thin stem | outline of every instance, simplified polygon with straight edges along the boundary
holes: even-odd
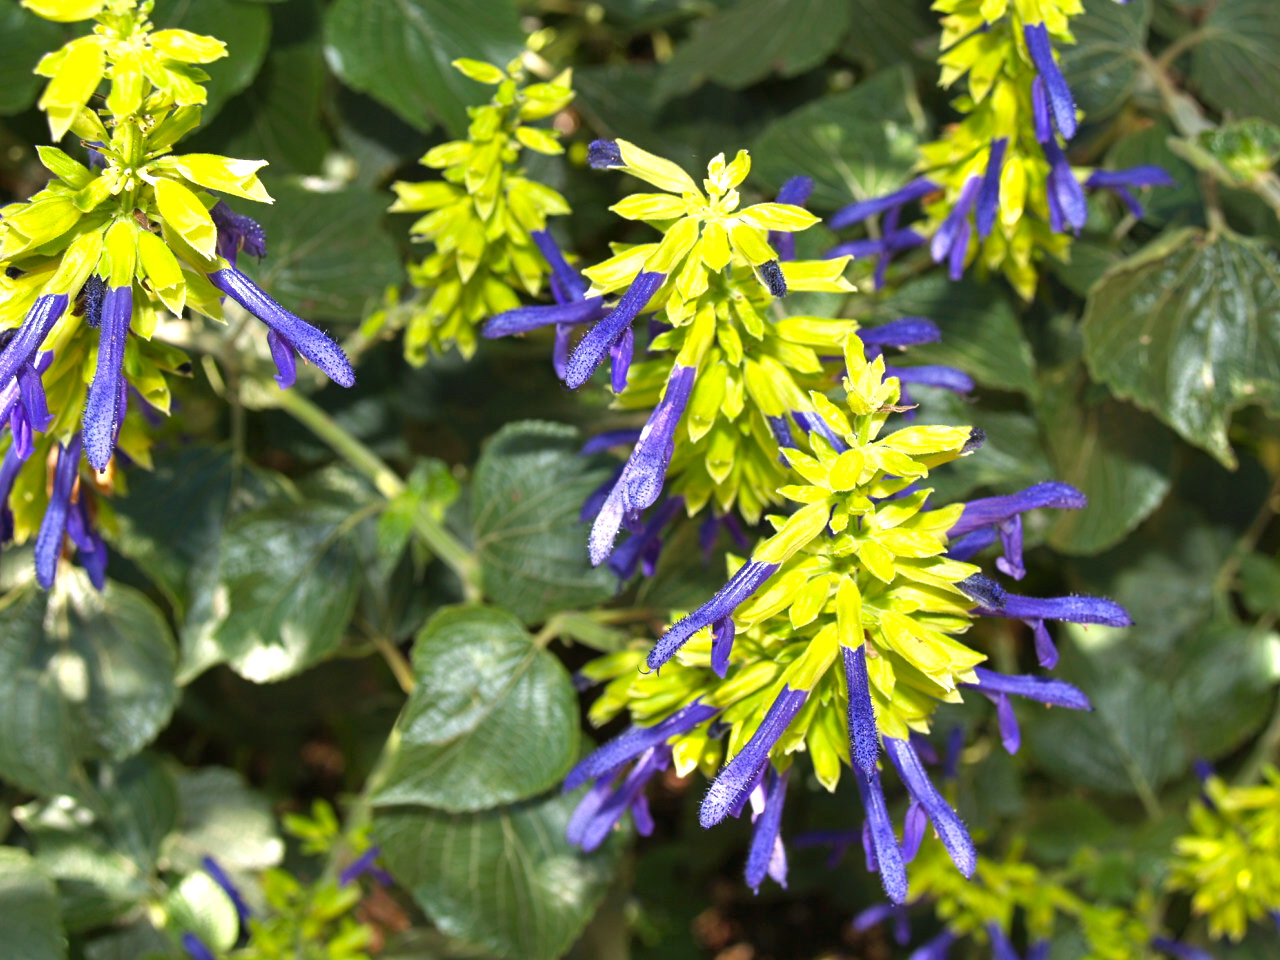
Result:
[[[378,635],[373,638],[373,645],[383,657],[401,689],[405,694],[411,694],[416,686],[416,678],[413,668],[409,661],[395,644],[384,636]]]
[[[310,430],[351,466],[368,479],[383,496],[390,499],[400,496],[406,489],[404,481],[370,449],[347,431],[322,409],[297,390],[280,391],[275,398],[276,405]],[[413,520],[414,531],[440,560],[452,569],[462,583],[465,599],[470,603],[480,599],[481,593],[477,580],[478,565],[471,552],[431,514],[426,504],[422,504],[415,512]]]
[[[1176,40],[1156,58],[1155,62],[1161,70],[1168,71],[1182,54],[1209,38],[1212,31],[1202,26],[1185,34]]]

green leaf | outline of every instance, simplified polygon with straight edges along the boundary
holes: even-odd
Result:
[[[171,633],[160,612],[141,593],[112,582],[103,594],[96,593],[80,569],[64,566],[51,596],[30,585],[8,595],[0,612],[0,774],[33,792],[76,792],[78,760],[93,757],[124,759],[145,747],[168,721],[177,700],[174,647]]]
[[[1280,123],[1280,106],[1275,95],[1280,86],[1280,7],[1271,0],[1221,0],[1212,5],[1202,26],[1204,37],[1192,50],[1190,81],[1206,101],[1220,110],[1237,115],[1254,115]]]
[[[937,31],[937,21],[926,12],[924,6],[905,3],[885,4],[878,0],[848,0],[852,11],[852,22],[857,27],[846,35],[840,54],[871,70],[878,69],[898,63],[925,61],[919,46],[920,38],[929,36]],[[927,57],[931,59],[931,49]]]
[[[1147,34],[1151,18],[1151,0],[1131,0],[1123,5],[1111,0],[1086,0],[1084,15],[1072,21],[1072,30],[1077,42],[1062,48],[1061,65],[1078,105],[1090,121],[1097,121],[1116,112],[1129,100],[1142,66],[1140,58],[1145,51]]]
[[[452,607],[438,612],[419,634],[413,652],[414,671],[418,682],[396,727],[400,738],[394,759],[373,799],[379,805],[418,804],[453,812],[477,811],[524,799],[558,784],[575,759],[578,743],[577,698],[567,672],[557,658],[535,645],[520,621],[506,611],[479,607]]]
[[[730,9],[713,14],[694,26],[690,37],[678,47],[662,71],[654,94],[661,103],[711,81],[732,89],[744,88],[776,72],[784,77],[793,77],[821,64],[839,45],[852,20],[848,0],[742,0]]]
[[[157,0],[151,19],[157,28],[182,28],[198,34],[214,36],[227,44],[228,56],[201,67],[210,77],[206,86],[208,101],[202,113],[206,122],[212,119],[229,99],[250,85],[262,64],[267,51],[271,32],[270,16],[264,7],[241,0]]]
[[[909,282],[893,294],[876,311],[877,318],[885,321],[904,316],[923,316],[937,324],[942,334],[940,342],[911,348],[906,355],[911,363],[945,364],[968,372],[978,383],[989,387],[1034,395],[1037,389],[1034,360],[1013,305],[1008,296],[995,285],[981,285],[966,279],[955,283],[935,271],[926,276]]]
[[[28,853],[6,845],[0,848],[0,941],[10,956],[24,960],[64,960],[67,956],[67,942],[52,881]]]
[[[64,27],[38,17],[16,3],[0,3],[0,116],[14,115],[26,109],[34,103],[38,93],[47,80],[34,74],[34,68],[45,52],[56,49],[68,38]]]
[[[526,421],[507,425],[489,440],[476,466],[471,503],[472,524],[485,592],[528,623],[539,623],[557,611],[591,606],[614,596],[617,579],[605,568],[591,568],[586,550],[587,525],[577,519],[584,500],[607,476],[576,453],[581,444],[574,427],[546,422]]]
[[[376,811],[373,830],[389,868],[444,932],[514,960],[549,960],[562,956],[590,919],[614,873],[620,844],[611,841],[589,856],[570,846],[564,836],[570,817],[583,793],[579,791],[569,794],[554,793],[538,800],[475,814],[451,814],[406,806]]]
[[[336,651],[344,635],[359,591],[359,563],[347,533],[349,512],[327,504],[278,502],[235,518],[227,527],[203,589],[207,601],[202,612],[212,611],[211,617],[190,622],[183,633],[181,677],[184,683],[213,665],[225,662],[244,678],[260,683],[273,682],[292,676]]]
[[[366,304],[380,299],[386,288],[401,278],[400,254],[382,225],[387,199],[369,190],[352,188],[330,192],[314,192],[294,183],[270,184],[276,202],[271,206],[244,210],[260,222],[268,235],[268,257],[259,265],[247,262],[247,270],[278,300],[312,322],[323,320],[360,321]]]
[[[96,937],[84,946],[84,960],[173,960],[173,943],[146,921],[140,921],[127,927]]]
[[[238,934],[240,921],[235,904],[225,890],[208,874],[202,871],[188,874],[169,893],[165,901],[169,929],[176,935],[190,931],[210,948],[220,953],[234,946]]]
[[[1095,554],[1115,545],[1158,507],[1169,491],[1176,444],[1173,435],[1143,413],[1095,388],[1090,389],[1080,369],[1074,365],[1047,375],[1037,411],[1054,466],[1053,477],[1076,487],[1088,497],[1088,506],[1081,510],[1058,511],[1048,537],[1053,548],[1066,553]]]
[[[816,209],[833,209],[902,187],[918,159],[917,148],[926,128],[909,70],[899,66],[881,72],[845,92],[819,99],[773,122],[753,145],[753,172],[775,189],[792,176],[804,173],[815,180],[811,204]]]
[[[1280,382],[1274,374],[1280,366],[1280,329],[1275,319],[1280,312],[1280,254],[1269,241],[1184,230],[1165,236],[1109,272],[1088,299],[1083,325],[1086,359],[1094,378],[1109,385],[1116,394],[1155,414],[1190,442],[1204,449],[1230,469],[1237,462],[1226,437],[1232,412],[1254,402],[1273,414],[1280,411]]]
[[[269,800],[248,786],[237,772],[223,767],[208,766],[179,775],[177,787],[181,816],[177,832],[170,837],[165,848],[166,858],[179,870],[192,871],[198,868],[203,857],[214,854],[221,866],[229,870],[261,871],[279,864],[284,856],[284,845],[279,835]]]
[[[1280,563],[1273,557],[1258,553],[1250,553],[1243,558],[1239,573],[1242,598],[1247,609],[1256,616],[1270,615],[1280,617]]]
[[[464,77],[449,65],[456,58],[467,57],[505,64],[520,53],[522,36],[514,0],[470,0],[466,4],[448,0],[384,0],[375,4],[361,0],[335,0],[325,16],[325,53],[333,69],[352,87],[374,97],[421,131],[430,128],[433,119],[444,123],[454,136],[462,136],[467,125],[466,106],[486,101],[491,93],[482,85]]]

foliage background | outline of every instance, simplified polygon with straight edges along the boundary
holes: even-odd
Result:
[[[287,306],[334,331],[359,353],[360,385],[313,396],[326,415],[407,480],[380,486],[344,464],[261,385],[264,359],[211,330],[151,471],[134,470],[118,511],[109,591],[99,598],[77,574],[47,599],[22,579],[29,553],[0,556],[0,832],[0,931],[31,960],[70,955],[98,960],[174,952],[152,923],[205,851],[246,875],[273,863],[284,849],[275,817],[325,797],[372,821],[399,887],[372,895],[360,909],[392,957],[796,958],[898,956],[881,929],[857,935],[847,920],[880,894],[852,855],[832,874],[820,849],[795,850],[790,888],[750,896],[738,879],[747,828],[698,829],[689,784],[669,779],[655,800],[658,834],[581,859],[560,838],[573,801],[556,788],[583,737],[570,670],[716,587],[723,565],[674,548],[655,579],[615,602],[612,577],[587,568],[577,510],[608,464],[576,456],[581,427],[613,423],[600,390],[567,395],[552,378],[546,341],[488,342],[471,363],[447,356],[411,369],[393,340],[359,338],[356,326],[403,277],[408,218],[387,215],[389,181],[428,177],[415,161],[430,145],[465,131],[465,108],[488,94],[447,66],[460,55],[505,63],[541,28],[548,67],[574,66],[578,101],[561,122],[576,147],[530,171],[567,194],[576,211],[556,227],[588,260],[619,234],[607,207],[625,187],[584,170],[582,143],[620,135],[696,170],[714,153],[750,148],[762,197],[797,172],[815,177],[818,213],[897,187],[907,178],[920,144],[953,118],[936,82],[936,22],[925,3],[875,0],[282,0],[158,0],[155,19],[227,40],[232,56],[213,65],[206,125],[189,149],[265,159],[274,208],[259,210],[271,255],[251,271]],[[958,365],[981,385],[973,401],[927,395],[923,416],[985,427],[987,450],[950,473],[949,496],[1008,491],[1055,476],[1085,490],[1091,507],[1037,527],[1031,593],[1102,592],[1127,605],[1138,626],[1074,632],[1058,672],[1088,692],[1097,709],[1087,717],[1055,711],[1027,719],[1024,751],[1006,757],[986,710],[959,710],[941,722],[974,728],[960,786],[961,810],[990,853],[1021,845],[1037,864],[1078,869],[1091,897],[1188,926],[1186,903],[1155,900],[1203,758],[1244,779],[1277,754],[1280,586],[1273,521],[1280,395],[1280,262],[1272,167],[1280,130],[1280,7],[1271,0],[1089,0],[1063,64],[1088,121],[1071,154],[1082,165],[1161,164],[1179,186],[1152,194],[1141,221],[1098,197],[1069,263],[1051,263],[1035,302],[1023,303],[999,281],[949,283],[923,257],[906,258],[889,292],[852,297],[845,312],[870,321],[925,314],[945,335],[911,360]],[[0,2],[0,201],[27,197],[41,181],[32,146],[45,140],[31,68],[66,32]],[[490,608],[461,609],[459,586],[412,535],[424,511],[473,547]],[[797,791],[788,810],[789,834],[856,823],[856,799]],[[986,635],[997,664],[1015,667],[1025,643],[1004,623]],[[1275,934],[1261,930],[1217,957],[1274,956]],[[378,763],[412,681],[397,754]],[[417,639],[409,664],[388,653]],[[290,844],[285,864],[312,871]]]

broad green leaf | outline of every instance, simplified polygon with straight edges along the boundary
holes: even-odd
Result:
[[[185,876],[170,890],[165,903],[169,929],[176,935],[187,932],[193,933],[211,949],[220,953],[230,949],[236,941],[240,923],[236,906],[227,892],[206,872],[198,871]]]
[[[212,606],[213,617],[190,623],[183,633],[181,677],[184,683],[213,665],[225,662],[244,678],[261,683],[278,681],[293,675],[333,653],[342,641],[359,589],[359,570],[356,553],[348,537],[349,512],[326,504],[278,502],[237,517],[226,527],[203,589]]]
[[[1088,385],[1081,370],[1073,365],[1046,375],[1037,412],[1054,467],[1053,477],[1076,487],[1090,499],[1087,508],[1059,511],[1048,538],[1054,548],[1066,553],[1095,554],[1117,543],[1160,505],[1170,488],[1176,443],[1172,434],[1138,410]]]
[[[925,122],[914,92],[914,81],[905,66],[885,70],[849,90],[814,101],[773,122],[753,144],[753,173],[776,189],[790,177],[804,173],[816,181],[811,203],[815,209],[830,210],[896,189],[906,182],[918,159],[917,148],[925,130]]]
[[[189,872],[198,869],[203,858],[212,855],[229,871],[261,871],[279,864],[284,854],[284,844],[279,835],[269,801],[249,787],[237,772],[223,767],[206,766],[179,776],[177,782],[180,818],[177,831],[170,836],[165,847],[166,858],[178,869]]]
[[[577,699],[567,672],[554,656],[535,645],[520,621],[506,611],[481,607],[451,607],[437,613],[418,636],[412,656],[417,683],[397,725],[399,739],[392,762],[373,799],[379,805],[414,804],[455,812],[477,811],[520,800],[549,789],[561,779],[575,759],[578,744]]]
[[[66,960],[67,944],[53,881],[25,851],[6,846],[0,848],[0,939],[7,955],[24,960]]]
[[[206,122],[214,117],[228,100],[250,84],[261,66],[267,51],[271,33],[270,16],[264,7],[239,0],[157,0],[151,19],[158,29],[177,27],[202,35],[210,35],[227,43],[228,56],[200,67],[211,77],[206,85],[208,100],[202,116]]]
[[[325,16],[325,54],[332,68],[353,88],[373,96],[420,130],[427,130],[435,120],[442,121],[454,136],[462,135],[468,123],[464,107],[486,101],[490,94],[484,86],[464,77],[449,64],[462,56],[504,65],[521,51],[521,34],[514,0],[470,0],[466,4],[448,0],[383,0],[374,4],[361,0],[335,0]]]
[[[474,814],[451,814],[407,806],[376,811],[373,832],[391,872],[444,932],[514,960],[549,960],[562,956],[590,919],[614,873],[619,845],[611,841],[590,856],[569,845],[564,836],[570,817],[583,793],[565,794],[555,792],[537,800]]]
[[[1110,272],[1088,298],[1083,325],[1086,359],[1094,378],[1109,385],[1115,394],[1151,411],[1194,445],[1204,448],[1229,468],[1237,462],[1226,435],[1232,412],[1254,402],[1270,412],[1280,412],[1280,325],[1280,254],[1271,242],[1186,229],[1163,237]]]
[[[144,919],[127,927],[94,938],[84,946],[84,960],[173,960],[173,943]]]
[[[937,324],[942,334],[940,342],[910,348],[906,356],[910,363],[928,363],[950,365],[963,370],[984,386],[1034,395],[1037,388],[1033,355],[1009,296],[994,285],[983,285],[967,280],[955,284],[935,271],[926,276],[909,282],[893,294],[876,312],[879,319],[890,320],[903,316],[923,316]]]
[[[1280,563],[1273,557],[1258,553],[1250,553],[1244,557],[1240,565],[1239,576],[1242,598],[1248,611],[1256,616],[1270,615],[1280,617]]]
[[[877,0],[849,0],[854,28],[845,37],[839,54],[871,70],[882,68],[896,63],[929,62],[934,51],[923,52],[920,45],[921,38],[929,36],[937,30],[937,21],[926,12],[925,5],[905,3],[887,5]]]
[[[488,441],[477,464],[471,496],[472,527],[486,595],[527,622],[536,624],[559,610],[587,607],[612,597],[616,590],[616,579],[605,567],[591,568],[586,549],[587,525],[577,519],[584,500],[608,475],[591,467],[577,452],[581,442],[574,427],[544,422],[526,421],[507,425]]]
[[[16,114],[31,106],[46,80],[34,74],[35,65],[47,51],[56,49],[66,40],[67,32],[64,27],[38,17],[15,2],[0,4],[0,117]]]
[[[1090,121],[1100,120],[1120,109],[1128,100],[1142,68],[1140,57],[1145,51],[1147,33],[1151,17],[1151,0],[1132,0],[1122,5],[1112,0],[1085,0],[1085,14],[1073,20],[1071,28],[1077,43],[1061,47],[1061,65],[1077,103]]]
[[[1203,98],[1218,109],[1240,116],[1254,115],[1280,123],[1280,104],[1275,95],[1280,86],[1280,6],[1270,0],[1221,0],[1211,5],[1202,27],[1206,36],[1193,48],[1190,81]]]
[[[381,226],[387,200],[375,191],[353,188],[331,192],[313,192],[293,183],[269,185],[276,202],[271,207],[239,205],[237,209],[258,219],[268,235],[268,256],[258,265],[245,258],[247,270],[279,301],[315,324],[325,320],[359,321],[367,304],[380,298],[387,287],[401,278],[400,257],[395,244]]]
[[[654,93],[661,103],[710,81],[731,89],[746,87],[776,72],[784,77],[795,76],[821,64],[839,45],[850,24],[851,10],[847,0],[741,0],[737,4],[694,25],[690,38],[676,48],[675,54],[663,68]]]
[[[78,761],[85,758],[125,759],[149,743],[167,722],[176,704],[175,653],[171,633],[160,612],[141,593],[113,582],[99,595],[79,568],[63,567],[53,594],[47,595],[30,584],[7,595],[0,614],[0,775],[36,793],[77,792],[80,788]]]

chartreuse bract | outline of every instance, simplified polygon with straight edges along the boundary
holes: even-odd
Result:
[[[1130,622],[1124,610],[1107,599],[1086,597],[1032,598],[1011,594],[971,564],[948,554],[957,546],[968,556],[1003,536],[1004,567],[1021,576],[1021,526],[1015,522],[1024,510],[1048,506],[1080,508],[1084,498],[1065,484],[1042,484],[1016,495],[934,507],[927,478],[934,469],[979,450],[983,434],[969,427],[911,425],[886,429],[900,406],[900,384],[886,375],[883,357],[868,360],[863,342],[850,333],[842,346],[846,400],[841,407],[816,390],[807,397],[815,416],[807,449],[783,448],[791,480],[777,491],[795,510],[767,517],[775,529],[745,560],[732,561],[728,583],[705,604],[677,620],[652,648],[609,655],[584,668],[586,678],[608,682],[590,715],[599,724],[628,711],[636,726],[583,760],[565,782],[571,787],[594,779],[569,828],[570,837],[588,848],[597,845],[628,809],[642,833],[650,823],[642,791],[651,774],[673,763],[682,775],[697,768],[713,779],[700,810],[707,828],[752,806],[755,826],[745,874],[754,888],[768,875],[784,880],[787,857],[779,835],[787,779],[801,752],[808,754],[815,777],[831,791],[849,766],[866,810],[863,838],[868,859],[894,904],[909,897],[905,864],[928,818],[957,867],[967,877],[976,869],[976,851],[963,822],[928,777],[912,739],[929,731],[934,709],[975,690],[995,701],[1005,746],[1016,751],[1020,742],[1011,696],[1071,709],[1089,709],[1085,695],[1065,682],[1032,675],[1006,675],[984,668],[985,654],[961,641],[978,615],[1028,618],[1042,631],[1045,618],[1120,626]],[[904,839],[897,839],[881,782],[881,750],[912,798]]]
[[[0,472],[0,540],[36,538],[36,571],[41,585],[52,585],[67,535],[96,584],[103,584],[106,550],[96,531],[94,489],[109,492],[120,479],[112,459],[117,449],[144,466],[150,458],[140,409],[169,411],[168,374],[185,369],[186,357],[152,337],[162,317],[190,311],[221,320],[223,298],[230,297],[265,324],[281,387],[294,383],[298,353],[343,387],[354,384],[354,373],[344,354],[326,334],[283,308],[235,266],[238,252],[265,255],[265,236],[254,220],[234,213],[219,195],[259,202],[271,202],[256,173],[265,162],[173,152],[178,141],[198,125],[205,95],[201,65],[226,55],[222,41],[177,29],[155,30],[148,17],[153,4],[136,0],[24,0],[24,5],[43,17],[64,22],[93,20],[92,30],[40,60],[36,72],[50,79],[40,100],[55,141],[70,133],[79,138],[81,150],[44,146],[38,152],[53,179],[29,200],[0,209],[0,417],[10,425]],[[81,451],[92,472],[81,476]]]
[[[834,254],[847,251],[877,256],[876,285],[882,286],[889,261],[895,252],[927,242],[934,262],[945,263],[954,280],[976,261],[985,271],[1002,272],[1023,297],[1031,298],[1037,284],[1037,261],[1047,254],[1063,259],[1069,252],[1068,230],[1079,233],[1087,216],[1084,186],[1114,189],[1136,217],[1142,212],[1131,188],[1173,184],[1167,173],[1147,165],[1120,171],[1096,170],[1080,178],[1064,152],[1079,128],[1079,112],[1055,54],[1055,44],[1073,43],[1070,21],[1085,12],[1081,0],[936,0],[933,7],[942,14],[940,85],[949,90],[967,82],[952,103],[963,117],[937,140],[921,147],[918,176],[899,190],[885,196],[862,199],[831,216],[830,225],[839,230],[880,215],[880,231],[872,237],[835,248]],[[924,220],[913,227],[901,223],[905,207],[923,201]]]
[[[520,166],[524,149],[551,156],[564,152],[555,130],[530,125],[557,113],[572,101],[571,74],[566,71],[549,82],[527,83],[519,57],[504,68],[471,59],[455,60],[454,67],[470,78],[497,88],[489,104],[470,108],[467,138],[436,145],[421,158],[423,166],[443,172],[438,180],[393,183],[398,198],[390,210],[423,214],[410,228],[414,240],[429,243],[435,248],[423,260],[410,266],[413,295],[402,303],[395,291],[387,308],[371,318],[365,329],[371,333],[386,323],[405,326],[404,350],[408,360],[419,365],[431,354],[455,347],[467,358],[477,349],[477,325],[489,316],[516,307],[522,294],[539,295],[551,269],[540,249],[550,242],[546,230],[547,216],[567,214],[570,206],[558,192],[525,176]]]

